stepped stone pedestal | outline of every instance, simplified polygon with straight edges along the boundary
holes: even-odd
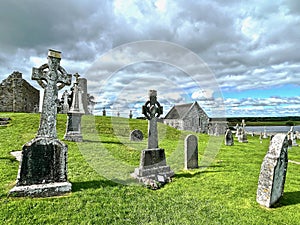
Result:
[[[171,167],[166,165],[166,161],[164,149],[158,148],[154,148],[156,149],[146,149],[141,152],[140,167],[136,168],[132,176],[142,182],[144,178],[155,180],[159,182],[164,183],[169,182],[171,177],[175,174],[174,173],[170,168]]]

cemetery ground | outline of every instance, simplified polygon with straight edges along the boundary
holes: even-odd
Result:
[[[120,118],[83,116],[82,129],[84,142],[80,143],[64,141],[68,146],[68,179],[72,184],[72,193],[60,197],[42,198],[19,198],[7,197],[8,191],[14,186],[18,170],[19,163],[9,152],[13,150],[20,150],[24,144],[34,138],[39,124],[39,114],[11,113],[0,113],[0,117],[10,117],[11,121],[7,126],[0,127],[0,224],[299,224],[300,218],[300,165],[289,162],[283,198],[279,202],[275,207],[270,209],[262,207],[256,202],[256,192],[261,164],[269,146],[269,139],[263,139],[262,144],[257,136],[252,137],[248,135],[248,143],[238,143],[235,137],[234,146],[224,146],[223,137],[210,137],[204,134],[198,134],[199,156],[199,163],[203,158],[204,151],[209,142],[216,143],[221,139],[222,143],[219,152],[206,169],[202,168],[187,171],[183,169],[184,165],[183,140],[189,132],[182,132],[159,123],[159,135],[164,137],[159,143],[160,147],[166,150],[167,163],[176,172],[172,182],[167,184],[162,188],[154,191],[138,185],[125,185],[103,177],[115,177],[114,170],[121,176],[127,176],[130,169],[138,167],[139,163],[141,150],[147,146],[147,121],[141,120]],[[59,114],[57,125],[58,138],[62,141],[65,130],[67,115]],[[145,139],[141,142],[129,142],[129,136],[130,130],[139,129],[144,133]],[[292,147],[288,153],[289,160],[300,162],[300,147]],[[95,136],[95,129],[100,132]]]

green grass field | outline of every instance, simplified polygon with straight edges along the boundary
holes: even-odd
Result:
[[[0,117],[9,117],[13,119],[7,127],[0,127],[0,224],[300,224],[300,165],[289,162],[284,195],[275,208],[269,209],[260,206],[256,201],[256,192],[261,163],[268,149],[269,140],[265,139],[260,143],[258,136],[248,137],[249,143],[239,143],[235,141],[235,146],[224,146],[222,137],[212,137],[202,134],[197,134],[199,141],[199,157],[201,168],[190,171],[183,170],[183,141],[188,132],[181,132],[159,123],[160,147],[166,149],[167,163],[176,172],[172,182],[166,185],[161,189],[154,191],[137,184],[131,179],[130,174],[139,164],[141,150],[147,147],[147,138],[143,141],[134,143],[129,141],[129,132],[134,129],[140,129],[147,136],[147,121],[121,118],[84,116],[82,123],[82,132],[85,141],[81,143],[65,142],[69,145],[68,160],[68,170],[69,180],[72,184],[72,193],[62,197],[42,198],[15,198],[7,197],[9,190],[14,186],[17,175],[19,163],[10,154],[10,150],[22,150],[22,145],[34,138],[39,124],[39,114],[5,113],[0,113]],[[59,139],[62,140],[65,132],[66,115],[58,115],[57,127]],[[289,152],[289,159],[300,162],[300,147],[293,147]]]

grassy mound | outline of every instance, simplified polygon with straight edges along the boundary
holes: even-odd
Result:
[[[10,154],[10,150],[22,150],[22,145],[34,138],[39,124],[39,114],[1,113],[0,117],[9,117],[13,119],[7,127],[0,127],[0,224],[7,224],[298,224],[300,220],[300,165],[289,162],[284,196],[274,209],[267,209],[256,203],[256,192],[261,163],[269,145],[269,140],[265,139],[261,144],[258,137],[248,137],[249,143],[239,143],[235,141],[235,146],[217,145],[221,138],[212,137],[202,134],[197,134],[199,141],[199,154],[200,164],[207,167],[189,171],[183,170],[183,141],[188,132],[181,132],[159,123],[159,145],[166,150],[167,162],[176,173],[172,183],[157,191],[153,191],[133,183],[130,177],[130,172],[139,165],[140,151],[147,147],[147,121],[121,118],[84,116],[82,123],[82,132],[85,141],[81,143],[65,142],[69,145],[68,160],[68,170],[69,180],[72,184],[72,193],[63,197],[43,198],[34,199],[30,198],[8,198],[7,193],[15,184],[19,163]],[[129,142],[129,134],[132,129],[140,129],[146,137],[142,142]],[[57,129],[59,137],[62,141],[65,131],[66,115],[58,115]],[[293,147],[289,152],[289,160],[300,162],[300,147]]]

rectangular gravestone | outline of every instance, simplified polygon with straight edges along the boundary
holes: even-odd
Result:
[[[287,136],[284,134],[276,134],[272,139],[269,146],[269,149],[262,163],[259,178],[258,184],[257,195],[256,199],[259,204],[268,207],[272,207],[278,202],[280,198],[283,194],[288,162],[288,151],[287,153],[288,145]]]
[[[193,169],[198,168],[198,140],[196,136],[189,134],[185,139],[185,169]]]

